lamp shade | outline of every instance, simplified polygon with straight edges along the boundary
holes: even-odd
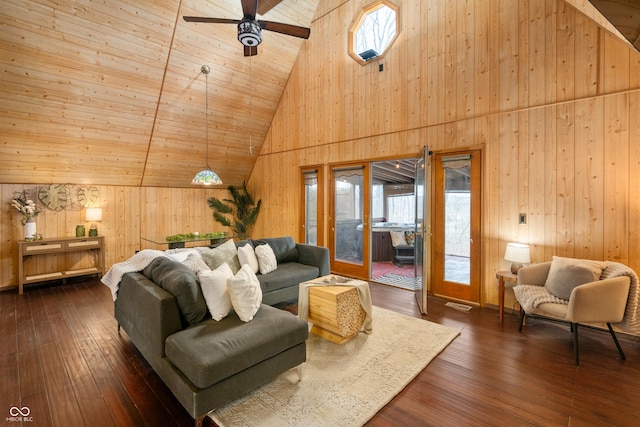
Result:
[[[192,184],[209,185],[218,185],[222,184],[222,181],[216,173],[209,169],[204,169],[196,174],[192,181]]]
[[[508,261],[515,263],[530,263],[530,250],[528,245],[519,243],[508,243],[507,246],[504,258],[507,262]]]
[[[93,207],[91,208],[86,208],[86,212],[85,213],[87,222],[97,222],[102,220],[102,208],[97,207]]]

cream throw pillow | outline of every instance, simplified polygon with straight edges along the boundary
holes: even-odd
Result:
[[[219,321],[226,317],[232,309],[232,303],[227,288],[227,282],[234,277],[233,273],[227,263],[224,263],[216,269],[207,271],[203,270],[198,272],[198,276],[205,301],[211,315],[214,320]]]
[[[258,245],[255,249],[255,254],[257,258],[259,266],[259,270],[261,274],[266,274],[277,269],[277,262],[274,251],[269,244]]]
[[[249,265],[254,273],[257,273],[259,270],[259,264],[255,254],[254,247],[250,244],[246,244],[237,248],[239,261],[241,265]]]
[[[553,295],[564,300],[569,300],[572,290],[577,286],[594,281],[599,280],[603,269],[606,268],[606,263],[602,261],[597,261],[553,256],[548,276],[544,286]]]
[[[390,233],[392,244],[393,247],[402,246],[406,246],[407,244],[405,236],[405,233],[401,231],[390,231]]]
[[[243,265],[236,275],[227,281],[227,287],[233,308],[240,319],[245,322],[251,321],[259,309],[262,301],[262,293],[259,281],[249,265]]]

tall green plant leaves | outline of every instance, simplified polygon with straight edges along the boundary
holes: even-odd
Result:
[[[208,204],[214,211],[214,219],[225,227],[230,227],[237,238],[244,238],[249,237],[250,231],[257,220],[261,206],[261,200],[254,202],[253,198],[249,193],[244,181],[241,187],[236,187],[232,185],[228,186],[228,190],[230,194],[231,198],[222,200],[212,197],[207,200]],[[233,214],[233,222],[225,215]]]

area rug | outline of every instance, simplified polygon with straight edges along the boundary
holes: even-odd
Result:
[[[388,273],[384,275],[371,280],[373,281],[394,286],[399,287],[404,289],[413,290],[415,289],[415,285],[416,277],[408,277],[393,273]],[[417,280],[421,282],[421,277],[418,277]]]
[[[454,329],[420,319],[407,316],[373,306],[373,332],[369,334],[361,333],[340,346],[311,333],[307,342],[307,362],[302,365],[279,376],[273,381],[232,403],[209,414],[216,424],[223,427],[240,426],[361,426],[370,419],[421,372],[460,332]],[[299,382],[298,370],[303,378]]]

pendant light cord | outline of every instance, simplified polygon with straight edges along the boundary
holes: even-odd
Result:
[[[205,151],[206,169],[210,169],[208,162],[208,75],[210,70],[208,66],[203,66],[202,71],[205,75],[205,141],[206,139]]]
[[[251,156],[253,155],[252,134],[253,121],[252,102],[253,97],[252,86],[252,56],[254,55],[250,55],[250,79],[249,83],[250,95],[250,105],[249,103],[250,111],[249,136],[249,155]]]

